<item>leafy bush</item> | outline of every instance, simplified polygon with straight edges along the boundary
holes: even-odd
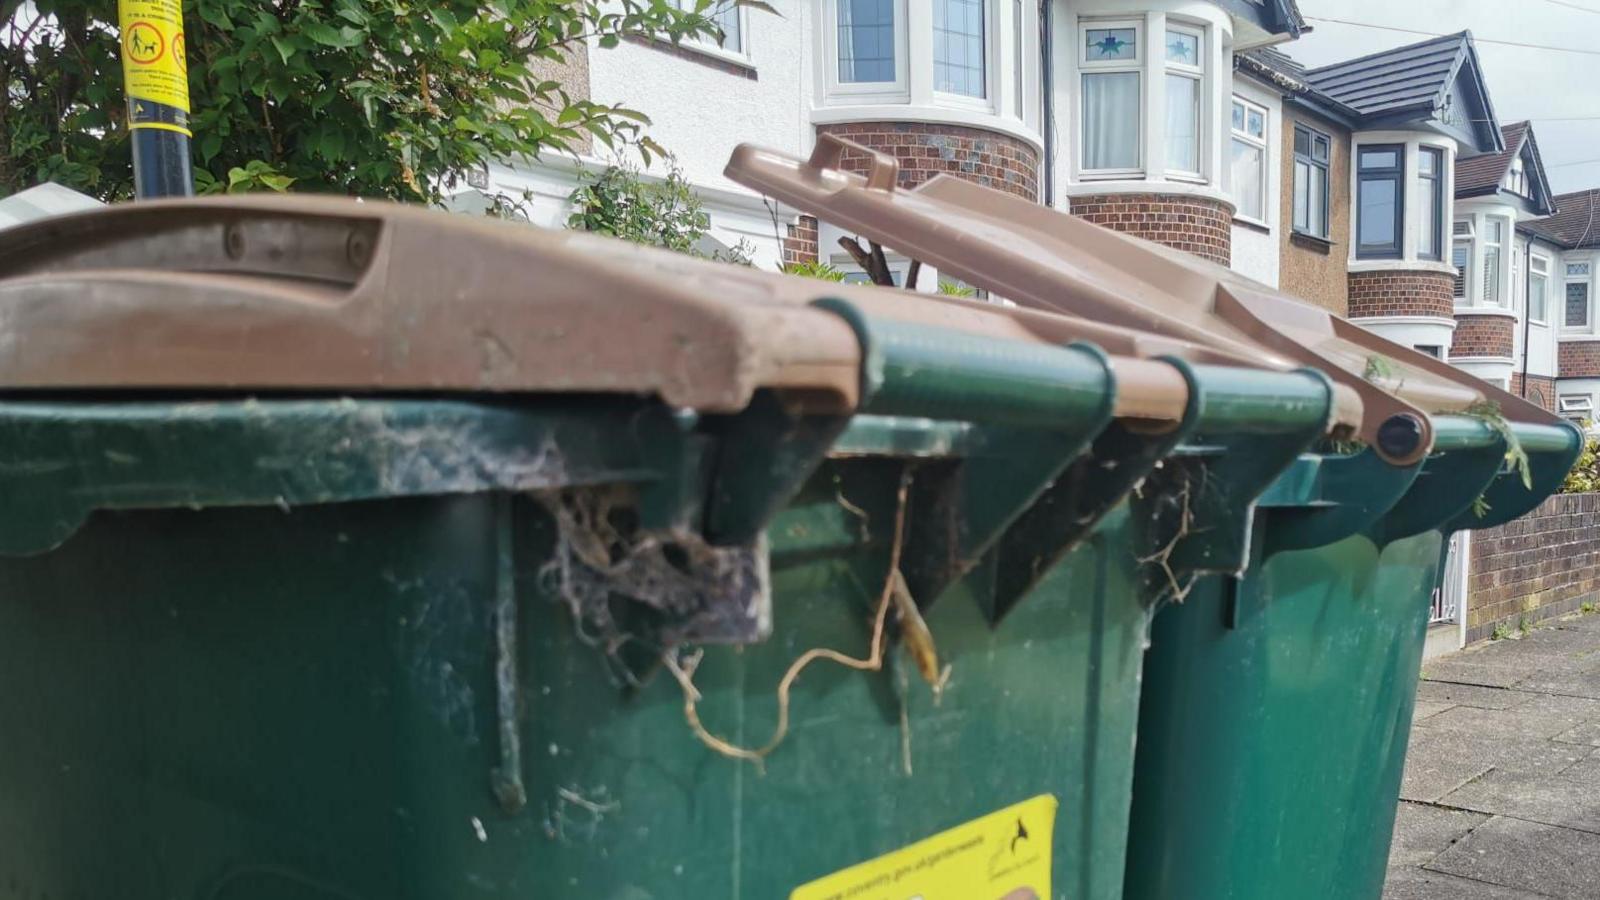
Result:
[[[1600,491],[1600,438],[1591,437],[1586,439],[1584,448],[1574,466],[1567,476],[1561,490],[1562,493],[1586,493]]]
[[[733,248],[720,248],[708,253],[703,248],[710,231],[710,219],[681,169],[674,161],[662,181],[646,180],[636,168],[628,164],[612,166],[596,175],[582,175],[578,186],[568,197],[574,209],[566,221],[569,228],[613,236],[643,245],[660,247],[699,257],[748,266],[755,247],[743,239]]]
[[[816,261],[804,261],[785,265],[781,271],[787,274],[818,279],[831,282],[843,282],[846,276],[843,271],[826,262]]]

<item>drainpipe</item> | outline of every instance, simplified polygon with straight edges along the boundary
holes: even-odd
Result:
[[[1042,123],[1043,141],[1043,171],[1044,205],[1053,209],[1055,200],[1055,116],[1053,72],[1053,0],[1041,0],[1041,37],[1040,41],[1043,115]]]
[[[1529,350],[1531,339],[1531,279],[1532,241],[1530,237],[1523,255],[1524,291],[1524,305],[1521,318],[1524,335],[1522,354],[1522,375],[1520,397],[1526,401],[1528,393]],[[1513,226],[1512,237],[1515,250],[1515,227]],[[1547,309],[1547,317],[1550,315]]]

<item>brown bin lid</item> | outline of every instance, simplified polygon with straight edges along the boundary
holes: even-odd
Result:
[[[862,350],[843,318],[808,305],[822,296],[843,297],[872,317],[936,325],[978,335],[1057,346],[1091,340],[1113,355],[1119,417],[1177,422],[1189,400],[1185,380],[1173,367],[1147,359],[1162,354],[1220,360],[1208,347],[1188,340],[1048,313],[873,287],[836,284],[714,263],[578,232],[545,230],[392,204],[325,198],[224,198],[130,204],[41,222],[0,235],[0,389],[140,389],[530,392],[604,392],[659,396],[672,405],[709,412],[739,411],[757,388],[777,388],[814,411],[849,411],[857,405]],[[1360,419],[1360,401],[1341,390],[1335,424],[1349,426]]]
[[[1334,315],[1192,255],[1126,235],[1012,195],[943,174],[911,190],[897,188],[898,162],[892,157],[831,135],[820,135],[810,160],[747,145],[737,149],[725,172],[730,179],[1022,305],[1181,341],[1173,352],[1193,359],[1269,368],[1315,367],[1359,395],[1365,412],[1358,434],[1374,444],[1378,427],[1393,415],[1409,413],[1426,422],[1426,413],[1463,411],[1484,400],[1495,401],[1510,421],[1553,423],[1559,420],[1546,411],[1433,358],[1385,340]],[[845,150],[867,156],[869,163],[865,176],[839,169]]]

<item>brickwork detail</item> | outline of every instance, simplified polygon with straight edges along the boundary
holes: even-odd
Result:
[[[1429,316],[1449,319],[1454,315],[1452,276],[1443,273],[1411,271],[1376,271],[1372,272],[1350,272],[1348,278],[1348,316],[1352,318],[1390,316]]]
[[[1527,390],[1525,399],[1552,412],[1556,412],[1557,396],[1556,379],[1552,377],[1531,374],[1527,376]],[[1523,397],[1523,374],[1518,372],[1512,375],[1510,392]]]
[[[1515,339],[1515,320],[1505,316],[1458,315],[1451,350],[1451,359],[1482,357],[1510,358],[1514,355]]]
[[[1205,198],[1164,194],[1108,194],[1073,197],[1069,206],[1072,214],[1097,224],[1187,252],[1224,266],[1230,265],[1233,207],[1227,203]]]
[[[1583,342],[1561,342],[1558,346],[1558,373],[1561,378],[1600,377],[1600,342],[1585,341]]]
[[[1520,618],[1530,624],[1570,613],[1600,596],[1600,494],[1575,494],[1552,497],[1528,515],[1498,528],[1473,533],[1471,540],[1471,565],[1468,586],[1468,639],[1473,642],[1491,636],[1497,624],[1515,631]]]
[[[794,223],[787,225],[787,234],[782,243],[783,264],[786,266],[799,263],[816,262],[819,258],[819,248],[818,221],[815,217],[802,215]]]
[[[833,134],[895,157],[900,163],[898,183],[902,187],[915,187],[939,174],[947,173],[983,186],[1000,189],[1032,201],[1039,200],[1039,154],[1032,146],[1016,138],[980,129],[939,123],[885,122],[859,122],[821,125],[817,129],[820,134]],[[863,154],[847,151],[840,165],[848,171],[866,172],[869,159]]]

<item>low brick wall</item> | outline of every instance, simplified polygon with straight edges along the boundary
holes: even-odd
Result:
[[[1524,517],[1500,527],[1472,533],[1467,607],[1468,642],[1490,638],[1497,624],[1514,631],[1522,620],[1531,624],[1577,611],[1583,603],[1600,602],[1600,494],[1575,494],[1554,496]]]
[[[1565,378],[1588,377],[1600,377],[1600,342],[1588,341],[1562,341],[1558,347],[1558,376]]]
[[[899,162],[898,185],[910,189],[940,174],[949,174],[986,187],[999,189],[1036,202],[1039,198],[1039,154],[1031,145],[1010,136],[975,128],[937,123],[885,122],[859,122],[818,125],[818,134],[833,134],[895,157]],[[841,161],[841,169],[865,173],[869,164],[867,156],[848,150]]]
[[[1348,311],[1351,318],[1394,316],[1425,316],[1449,319],[1454,315],[1452,277],[1446,274],[1420,271],[1373,271],[1350,273],[1348,277]]]
[[[1229,204],[1207,198],[1162,194],[1108,194],[1073,197],[1070,202],[1070,213],[1097,224],[1187,252],[1224,266],[1230,265],[1233,209]]]
[[[1479,357],[1510,358],[1514,356],[1515,342],[1515,320],[1504,316],[1463,314],[1456,316],[1457,324],[1450,353],[1451,359]]]

